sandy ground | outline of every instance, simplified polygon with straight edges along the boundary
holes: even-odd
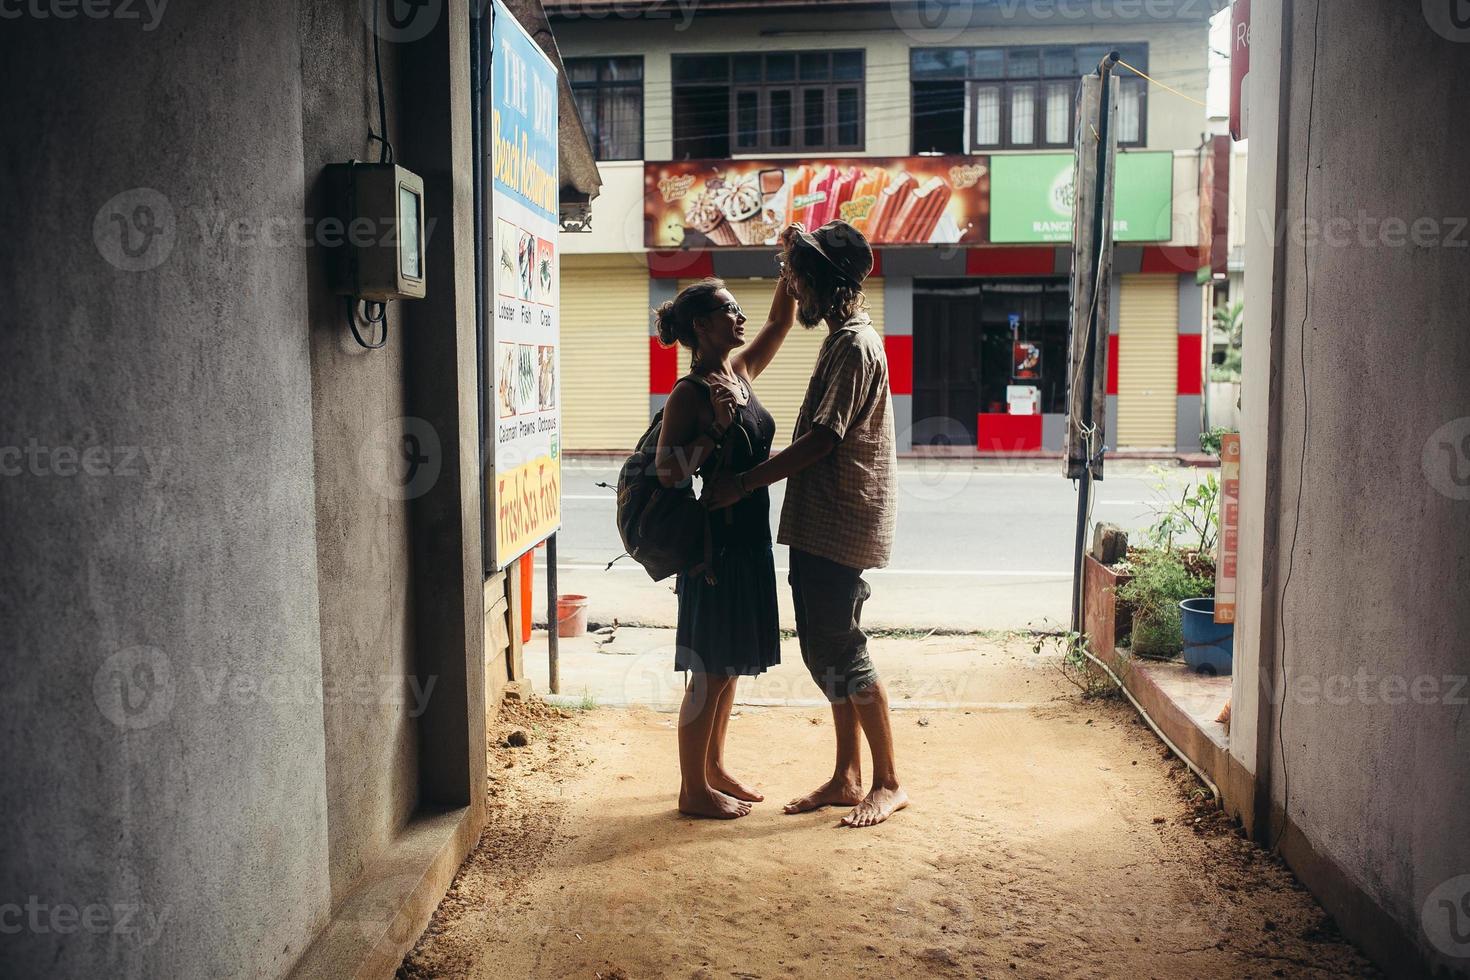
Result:
[[[675,729],[671,715],[640,707],[575,711],[509,701],[493,728],[492,815],[484,838],[401,971],[401,977],[578,978],[879,976],[884,977],[1238,977],[1376,976],[1285,868],[1240,835],[1125,705],[1072,700],[1051,672],[1052,696],[1025,710],[954,709],[895,713],[901,772],[915,804],[879,828],[837,829],[838,810],[785,817],[779,803],[811,787],[830,766],[831,725],[824,709],[744,706],[732,720],[729,751],[734,770],[752,779],[769,798],[749,816],[732,822],[697,821],[676,815]],[[500,741],[514,730],[526,732],[527,746],[508,748]]]

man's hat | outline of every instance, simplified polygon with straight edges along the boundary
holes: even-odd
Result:
[[[813,232],[797,231],[797,237],[800,242],[816,251],[839,275],[854,287],[859,287],[872,270],[874,262],[872,249],[864,235],[849,223],[842,220],[833,220]]]

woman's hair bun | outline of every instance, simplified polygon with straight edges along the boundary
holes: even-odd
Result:
[[[658,305],[654,310],[655,324],[658,338],[661,344],[667,348],[677,343],[675,303],[672,299]]]

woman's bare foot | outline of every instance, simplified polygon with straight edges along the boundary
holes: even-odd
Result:
[[[794,814],[816,810],[826,806],[854,806],[863,801],[861,786],[857,781],[834,777],[809,794],[792,800],[783,807],[783,813]]]
[[[708,781],[711,788],[726,795],[733,797],[738,800],[754,803],[763,801],[765,796],[741,782],[720,768],[715,768],[708,774]]]
[[[678,807],[679,812],[690,816],[717,819],[735,819],[747,815],[751,808],[750,804],[706,786],[704,789],[691,792],[681,789]]]
[[[888,817],[907,806],[909,802],[906,792],[900,786],[888,787],[876,787],[848,814],[842,819],[841,824],[850,827],[861,827],[872,826],[885,821]]]

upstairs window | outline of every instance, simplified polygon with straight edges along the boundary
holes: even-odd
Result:
[[[862,151],[864,143],[864,54],[859,50],[673,56],[673,147],[675,159],[724,158],[744,154]]]
[[[911,65],[913,153],[959,153],[1017,149],[1058,149],[1072,146],[1075,103],[1080,77],[1095,70],[1102,58],[1115,47],[1128,62],[1147,72],[1147,45],[1110,45],[912,49]],[[1141,78],[1120,68],[1119,146],[1138,147],[1146,143],[1146,82]]]
[[[564,63],[579,115],[598,160],[638,160],[643,158],[643,63],[642,57],[599,57],[595,58],[567,58]]]

